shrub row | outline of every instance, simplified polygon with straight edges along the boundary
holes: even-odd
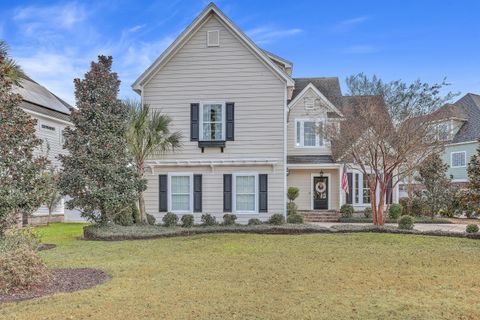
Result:
[[[179,219],[177,215],[168,211],[162,218],[163,226],[169,228],[178,226]],[[206,213],[201,215],[201,226],[215,226],[220,224],[216,221],[216,217],[210,214]],[[191,214],[186,214],[181,217],[180,221],[183,228],[190,228],[194,226],[194,216]],[[266,223],[276,225],[281,225],[285,224],[285,216],[282,214],[273,214]],[[223,215],[223,221],[222,225],[229,226],[236,225],[237,216],[234,214],[230,214],[228,213]],[[298,214],[293,214],[288,216],[288,223],[295,224],[303,224],[303,217]],[[248,225],[259,225],[263,222],[257,218],[252,218],[248,220]],[[124,226],[130,226],[133,224],[118,224]],[[154,221],[153,223],[148,223],[151,225],[155,225]],[[153,220],[155,218],[152,216]]]

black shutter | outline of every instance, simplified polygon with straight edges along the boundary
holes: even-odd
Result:
[[[259,174],[259,212],[268,212],[268,175],[266,174]]]
[[[191,103],[191,120],[190,129],[191,141],[198,141],[199,139],[199,104],[197,103]]]
[[[234,141],[234,103],[226,103],[226,140],[229,141]]]
[[[346,198],[346,203],[348,204],[352,204],[353,194],[353,184],[352,173],[347,173],[348,185],[348,192]]]
[[[167,212],[168,210],[168,201],[167,192],[168,188],[167,183],[168,185],[167,175],[159,175],[159,212]]]
[[[193,176],[194,196],[194,206],[193,211],[196,212],[202,212],[202,175],[200,174],[196,174]]]
[[[226,212],[232,212],[232,174],[224,174],[223,177],[223,211]]]

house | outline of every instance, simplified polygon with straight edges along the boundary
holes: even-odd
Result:
[[[480,131],[480,95],[468,93],[453,104],[448,104],[439,109],[436,113],[439,120],[438,125],[444,127],[444,139],[447,143],[445,150],[442,156],[443,161],[448,165],[447,175],[452,177],[452,181],[456,184],[463,185],[468,181],[467,167],[471,157],[476,153],[476,149],[479,147]]]
[[[330,121],[341,121],[343,104],[346,99],[341,92],[338,78],[292,78],[293,63],[260,48],[211,2],[199,15],[134,83],[132,87],[141,97],[143,102],[172,117],[172,131],[180,131],[183,135],[181,150],[152,158],[147,163],[148,186],[145,195],[147,212],[160,219],[166,211],[180,214],[193,213],[198,221],[202,213],[210,213],[220,218],[226,213],[235,213],[242,224],[253,218],[267,219],[272,214],[286,212],[286,195],[288,187],[295,186],[301,190],[296,203],[301,211],[336,211],[346,202],[352,203],[359,211],[369,204],[368,189],[361,173],[353,168],[349,173],[350,187],[349,198],[341,188],[343,163],[336,162],[332,155],[330,142],[322,137],[320,128]],[[397,201],[397,193],[393,192],[393,201]]]
[[[71,125],[69,116],[71,106],[67,103],[36,82],[28,78],[24,78],[19,81],[18,85],[13,87],[13,91],[22,96],[21,108],[37,120],[36,131],[38,138],[42,139],[43,143],[35,152],[38,154],[45,155],[50,161],[53,167],[58,167],[61,165],[57,156],[67,151],[63,150],[63,131],[65,127]],[[41,224],[45,223],[48,216],[48,210],[46,206],[41,206],[31,217],[23,216],[23,224]],[[52,221],[59,222],[64,221],[64,202],[62,201],[54,210]]]

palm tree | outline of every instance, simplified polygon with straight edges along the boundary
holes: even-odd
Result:
[[[135,166],[140,178],[144,178],[145,166],[145,161],[151,156],[155,154],[163,154],[169,151],[173,151],[180,147],[181,134],[178,132],[171,133],[169,129],[171,118],[156,111],[150,111],[149,106],[138,101],[134,100],[127,100],[123,103],[130,109],[129,127],[127,134],[127,141],[128,149],[134,161]],[[141,221],[146,223],[147,219],[145,208],[145,203],[143,191],[139,191],[139,203],[138,201]]]
[[[27,76],[26,75],[18,64],[9,55],[9,47],[5,40],[0,39],[0,63],[4,64],[6,65],[9,79],[15,83],[17,85],[19,84],[19,80],[22,78],[26,78]]]

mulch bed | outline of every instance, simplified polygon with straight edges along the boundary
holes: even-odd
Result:
[[[94,287],[105,282],[111,278],[108,274],[101,270],[90,268],[63,268],[61,269],[55,269],[51,270],[54,278],[52,282],[48,286],[41,288],[36,288],[32,290],[24,292],[5,295],[0,294],[0,303],[20,301],[54,294],[62,292],[71,292]]]
[[[41,251],[48,250],[56,248],[57,245],[56,244],[52,244],[46,243],[44,244],[40,244],[39,248],[38,246],[38,251]]]

